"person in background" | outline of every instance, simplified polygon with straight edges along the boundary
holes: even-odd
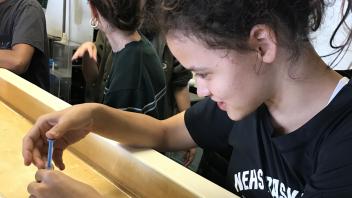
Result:
[[[154,21],[150,14],[150,11],[155,2],[147,1],[144,7],[145,18],[142,24],[140,30],[152,43],[155,48],[158,55],[161,59],[162,65],[166,80],[166,91],[164,99],[160,100],[157,105],[160,113],[159,119],[164,119],[170,117],[178,112],[181,112],[190,107],[190,101],[188,87],[188,82],[192,77],[192,73],[181,65],[178,62],[172,55],[170,51],[166,45],[165,40],[158,32],[160,31]],[[87,52],[83,56],[83,65],[82,69],[83,75],[86,81],[86,102],[102,102],[104,91],[108,77],[111,72],[112,60],[112,51],[109,42],[104,34],[100,31],[98,31],[96,40],[94,43],[90,42],[83,44],[81,48],[89,48],[97,58],[97,61],[91,58]],[[184,152],[183,162],[186,167],[190,165],[194,158],[196,151],[195,147]],[[170,157],[174,155],[171,153],[166,153]]]
[[[243,197],[258,197],[349,198],[352,193],[352,158],[345,154],[352,146],[352,81],[329,68],[316,53],[309,40],[310,32],[319,28],[326,4],[324,0],[293,0],[289,1],[263,0],[230,1],[226,0],[209,1],[197,0],[163,0],[161,9],[154,13],[162,13],[161,20],[169,48],[182,65],[196,73],[198,95],[208,97],[187,110],[165,120],[158,120],[145,115],[122,111],[99,104],[86,104],[78,105],[42,116],[23,139],[23,156],[25,165],[33,164],[39,168],[44,168],[46,144],[46,138],[56,139],[54,162],[59,168],[63,170],[62,152],[69,145],[83,138],[92,131],[123,144],[165,150],[181,150],[191,148],[197,145],[203,148],[218,151],[233,147],[227,174],[227,189]],[[79,196],[85,196],[88,191],[93,192],[93,188],[70,178],[58,171],[46,170],[37,170],[36,181],[28,185],[28,190],[31,195],[59,194],[63,197],[69,197],[72,192]],[[343,16],[347,16],[352,12],[352,0],[344,0]],[[352,38],[352,31],[348,31],[347,44]],[[93,197],[101,197],[96,192]],[[345,17],[340,24],[344,24]]]
[[[97,62],[91,58],[90,58],[88,53],[84,53],[82,60],[82,71],[86,84],[86,89],[85,102],[96,102],[100,103],[103,101],[104,91],[105,86],[112,68],[112,50],[108,40],[105,35],[101,31],[97,31],[96,39],[94,43],[88,42],[85,44],[89,44],[94,54],[97,58]]]
[[[163,67],[166,78],[167,86],[167,90],[164,102],[160,105],[164,106],[160,108],[166,113],[164,119],[168,118],[180,112],[187,110],[191,104],[189,90],[188,82],[192,77],[192,73],[188,70],[183,67],[174,57],[170,51],[163,36],[160,34],[156,34],[151,40],[157,51],[160,57],[162,57]],[[177,152],[166,152],[165,155],[177,161],[183,160],[184,166],[188,167],[192,162],[195,157],[196,153],[196,148],[192,148],[190,149],[179,153]],[[183,159],[179,159],[181,153]]]
[[[46,9],[48,1],[49,0],[37,0],[40,4],[42,7]]]
[[[140,30],[152,43],[158,54],[161,59],[164,72],[166,78],[167,92],[166,90],[165,100],[159,104],[160,108],[164,113],[164,119],[168,118],[180,112],[187,110],[191,105],[188,83],[192,77],[191,71],[184,68],[174,56],[173,56],[166,43],[165,36],[161,33],[160,26],[157,22],[158,21],[155,16],[151,11],[155,10],[155,6],[156,6],[158,2],[154,0],[147,0],[145,6],[145,15],[144,20],[140,28]],[[195,167],[189,167],[196,156],[196,148],[192,148],[186,151],[176,152],[165,152],[165,155],[174,160],[181,163],[186,167],[192,168],[195,172]]]
[[[45,16],[42,8],[37,0],[0,0],[0,68],[5,68],[19,75],[25,79],[48,91],[50,87],[49,82],[48,53],[48,41],[47,37]]]
[[[98,91],[94,99],[100,99],[101,91],[103,91],[101,102],[109,106],[120,109],[149,115],[159,119],[163,118],[162,112],[158,107],[158,103],[163,100],[166,90],[165,80],[160,61],[154,49],[149,41],[141,34],[137,30],[142,21],[143,14],[142,1],[138,0],[129,1],[125,0],[89,0],[92,12],[92,26],[99,29],[103,33],[108,42],[104,41],[101,37],[103,43],[98,46],[98,50],[105,52],[102,57],[97,58],[97,46],[92,42],[86,42],[79,47],[72,58],[74,60],[83,56],[83,73],[88,82],[96,83]],[[108,74],[107,80],[103,84],[104,71],[111,70]],[[113,54],[110,55],[110,47],[106,46],[109,42]],[[98,61],[101,63],[100,68],[96,66]],[[102,84],[104,86],[104,90],[99,89]],[[112,59],[110,64],[109,55]],[[111,69],[106,69],[105,67],[109,68],[111,64]]]

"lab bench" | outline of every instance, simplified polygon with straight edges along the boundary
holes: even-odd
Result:
[[[137,149],[128,147],[94,134],[89,134],[86,138],[68,148],[64,155],[66,166],[65,173],[70,176],[92,186],[105,197],[223,197],[237,197],[228,191],[205,179],[155,151],[150,149]],[[4,69],[0,69],[0,165],[0,196],[12,198],[21,197],[28,197],[26,190],[27,185],[34,180],[36,168],[32,166],[24,167],[21,152],[22,137],[32,126],[34,122],[40,115],[69,107],[69,104],[65,102],[14,74]]]

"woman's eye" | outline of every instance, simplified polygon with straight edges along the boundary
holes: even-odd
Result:
[[[205,73],[197,73],[196,75],[201,78],[206,78],[207,74]]]

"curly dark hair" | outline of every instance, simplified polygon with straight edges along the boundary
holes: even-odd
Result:
[[[251,50],[247,42],[251,29],[258,24],[265,24],[272,28],[277,38],[278,45],[284,46],[292,52],[292,57],[298,57],[302,44],[309,41],[309,33],[318,29],[321,23],[327,3],[323,0],[162,0],[161,5],[162,15],[160,19],[162,19],[162,28],[166,33],[171,30],[176,30],[181,31],[186,35],[193,35],[205,42],[210,48],[235,49],[241,51]],[[344,14],[349,14],[352,8],[348,7],[348,11]],[[350,6],[352,0],[348,0],[347,4]]]
[[[110,24],[116,27],[121,30],[129,32],[133,32],[137,30],[140,25],[142,21],[143,17],[142,0],[88,0]]]
[[[345,10],[342,16],[342,18],[338,25],[333,32],[329,43],[331,48],[335,49],[332,53],[325,55],[321,56],[324,57],[330,56],[332,55],[336,55],[332,62],[330,64],[331,67],[336,67],[339,63],[344,57],[348,51],[348,49],[352,42],[352,27],[349,27],[347,23],[346,24],[346,20],[348,16],[352,10],[352,0],[347,0],[349,1],[343,1],[342,3],[341,10]],[[335,42],[334,44],[335,38],[338,32],[342,27],[346,27],[350,32],[347,37],[345,41],[341,44],[336,46]]]

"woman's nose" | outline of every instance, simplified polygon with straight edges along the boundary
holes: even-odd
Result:
[[[201,97],[205,97],[210,95],[210,92],[205,84],[206,83],[200,82],[202,81],[197,81],[197,95]]]

